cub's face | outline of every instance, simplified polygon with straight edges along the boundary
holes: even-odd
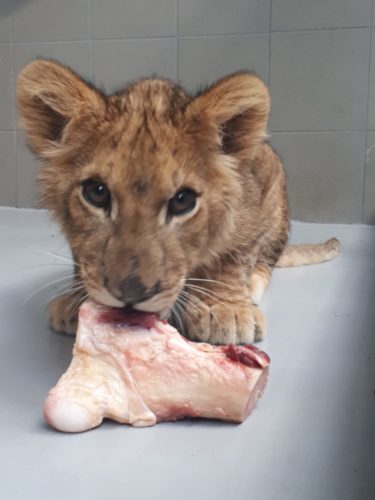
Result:
[[[234,199],[238,199],[239,184],[229,162],[226,167],[216,165],[218,153],[203,150],[185,123],[174,123],[163,115],[170,105],[168,84],[157,82],[142,82],[121,102],[129,102],[134,96],[140,107],[119,112],[115,109],[109,110],[106,125],[99,123],[92,127],[101,129],[95,140],[89,139],[90,149],[79,165],[67,167],[65,163],[59,171],[55,166],[45,169],[41,176],[42,186],[49,203],[63,225],[82,277],[91,296],[103,303],[115,306],[131,305],[136,308],[149,311],[161,311],[170,307],[183,287],[186,275],[197,266],[208,262],[232,228]],[[160,99],[160,112],[146,96],[147,90]]]
[[[160,80],[142,80],[118,94],[108,97],[93,89],[67,68],[52,62],[38,61],[26,67],[19,78],[18,89],[19,107],[31,148],[45,161],[40,176],[43,203],[53,212],[69,240],[77,267],[89,295],[101,303],[120,307],[129,305],[140,310],[160,312],[170,309],[185,284],[186,277],[200,267],[211,265],[214,259],[229,248],[239,210],[242,191],[239,172],[245,141],[237,129],[242,130],[245,112],[231,103],[225,105],[237,109],[218,110],[229,90],[215,87],[191,101],[181,89],[168,82]],[[259,124],[258,141],[252,135],[245,154],[250,155],[264,131]],[[255,76],[238,75],[232,78],[251,78],[263,89],[261,82]],[[252,116],[252,124],[258,121]]]

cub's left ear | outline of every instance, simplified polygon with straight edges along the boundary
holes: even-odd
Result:
[[[223,78],[192,100],[187,108],[187,115],[196,119],[200,116],[203,121],[208,119],[210,123],[217,127],[223,152],[233,156],[240,160],[251,159],[256,153],[257,148],[267,135],[267,123],[270,106],[270,101],[267,87],[260,78],[253,74],[247,73],[237,73]]]

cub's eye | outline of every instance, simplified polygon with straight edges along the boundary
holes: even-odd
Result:
[[[102,181],[95,179],[88,179],[82,182],[82,194],[86,201],[97,208],[108,209],[110,208],[111,200],[111,194],[108,188]]]
[[[189,188],[185,188],[180,190],[169,200],[168,205],[168,216],[179,216],[187,213],[193,210],[196,205],[197,193],[193,190]]]

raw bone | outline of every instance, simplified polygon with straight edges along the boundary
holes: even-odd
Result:
[[[160,421],[175,420],[187,417],[200,417],[242,422],[250,413],[262,394],[268,378],[269,356],[253,346],[213,346],[208,344],[190,342],[183,337],[171,326],[152,315],[138,314],[126,314],[122,311],[97,305],[92,302],[86,302],[80,307],[79,324],[71,365],[48,395],[44,407],[45,420],[52,426],[59,430],[67,432],[81,432],[97,426],[106,418],[140,427],[153,425]]]

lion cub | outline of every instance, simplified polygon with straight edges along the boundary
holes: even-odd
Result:
[[[286,248],[289,221],[284,172],[278,157],[265,141],[270,103],[267,87],[257,76],[244,72],[227,76],[193,98],[172,82],[160,79],[141,79],[109,97],[93,87],[68,68],[56,62],[38,60],[26,66],[19,76],[17,89],[18,105],[30,148],[44,163],[39,178],[44,206],[51,210],[69,241],[74,259],[77,291],[63,295],[49,304],[50,322],[54,329],[71,333],[75,332],[77,303],[82,299],[81,288],[97,302],[116,307],[128,307],[168,315],[189,338],[215,344],[248,343],[263,339],[264,319],[258,305],[275,265],[298,265],[330,259],[338,254],[338,241],[333,239],[322,245]]]

